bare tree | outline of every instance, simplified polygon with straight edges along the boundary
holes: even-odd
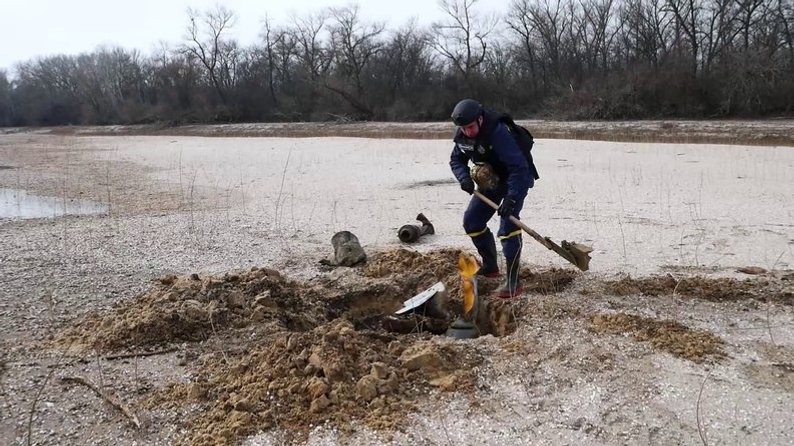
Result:
[[[17,66],[17,80],[18,86],[15,90],[15,97],[13,101],[17,106],[20,121],[28,125],[50,125],[79,124],[82,120],[79,93],[79,85],[77,80],[75,56],[59,55],[22,63]]]
[[[587,58],[587,65],[592,72],[600,70],[604,72],[609,68],[608,63],[613,41],[619,29],[614,20],[613,12],[614,0],[582,0],[582,18],[581,22],[582,40]]]
[[[789,53],[789,69],[794,71],[794,1],[790,0],[779,0],[776,11],[777,15],[777,19],[781,24],[783,32],[783,38],[785,43],[788,47]]]
[[[116,123],[138,118],[127,109],[129,104],[143,100],[144,79],[142,74],[140,53],[136,50],[129,52],[119,47],[110,49],[102,47],[92,54],[82,54],[76,58],[76,79],[78,83],[78,92],[81,102],[89,106],[91,114],[84,117],[88,122],[101,124]]]
[[[494,17],[478,17],[473,9],[479,0],[439,0],[438,4],[443,9],[447,16],[445,21],[437,22],[432,25],[433,33],[433,46],[443,57],[449,60],[453,68],[463,77],[464,81],[469,82],[471,75],[475,72],[485,59],[488,47],[487,39],[498,23],[498,19]]]
[[[689,44],[689,52],[690,68],[692,76],[696,78],[698,71],[698,63],[700,56],[700,35],[698,25],[700,18],[702,7],[699,0],[667,0],[667,8],[671,11],[675,18],[676,22],[676,44],[680,44],[683,40]]]
[[[444,119],[462,91],[517,114],[542,111],[559,117],[638,118],[654,117],[757,116],[794,113],[794,2],[790,0],[513,0],[505,15],[507,32],[502,34],[495,17],[480,13],[478,0],[441,0],[444,19],[428,27],[410,26],[391,31],[382,24],[363,21],[357,6],[328,9],[279,25],[265,18],[260,41],[244,47],[230,36],[235,14],[222,7],[202,12],[188,10],[189,25],[184,39],[172,48],[164,47],[149,56],[118,48],[102,48],[87,54],[54,56],[18,64],[13,77],[0,73],[0,125],[50,125],[163,121],[167,123],[265,119],[318,120],[340,115],[356,118],[427,120]]]
[[[328,45],[328,12],[324,10],[319,12],[301,17],[292,17],[292,25],[288,31],[291,37],[281,49],[288,50],[287,43],[292,45],[290,50],[294,53],[294,64],[289,73],[293,80],[287,89],[287,93],[291,98],[292,105],[299,114],[301,119],[316,119],[317,106],[324,98],[323,93],[325,89],[324,82],[333,61],[333,51]],[[289,53],[281,52],[285,56]]]
[[[178,117],[194,107],[194,104],[199,102],[199,82],[201,75],[199,66],[191,62],[193,55],[180,48],[171,48],[163,43],[148,61],[147,85],[150,89],[150,100],[156,111],[163,114],[159,118],[171,121],[178,120]]]
[[[219,52],[218,67],[218,79],[222,87],[222,91],[227,92],[235,87],[239,79],[239,75],[238,71],[241,61],[246,55],[246,51],[240,48],[238,44],[235,40],[231,40],[221,42],[221,51]]]
[[[293,18],[293,32],[296,42],[296,49],[303,68],[311,80],[315,81],[326,74],[332,62],[332,55],[330,51],[324,47],[322,34],[326,29],[326,24],[328,17],[326,12],[321,12],[300,18],[297,17]]]
[[[701,46],[703,59],[702,64],[704,73],[709,73],[716,59],[727,49],[731,46],[739,30],[737,23],[738,8],[736,6],[736,0],[711,0],[708,4],[703,7],[703,18],[704,23],[699,27],[699,32],[703,35]]]
[[[8,126],[12,125],[13,117],[13,110],[11,98],[12,85],[8,78],[7,74],[5,70],[0,69],[0,126]]]
[[[366,24],[361,22],[358,15],[358,6],[341,8],[330,8],[330,14],[334,21],[331,27],[331,39],[336,63],[336,67],[341,83],[330,80],[324,85],[330,90],[338,94],[366,118],[371,117],[373,113],[370,105],[368,105],[362,75],[369,67],[371,60],[384,48],[380,37],[385,27],[384,23],[376,23]],[[352,90],[344,84],[351,84]]]
[[[389,96],[393,101],[402,96],[424,91],[430,83],[434,66],[430,48],[429,37],[425,31],[418,29],[415,22],[410,22],[403,28],[396,31],[386,45],[381,58],[381,74],[388,86]]]
[[[233,74],[229,72],[233,67],[234,54],[237,48],[235,43],[224,40],[224,33],[233,26],[235,18],[233,12],[218,4],[214,10],[209,10],[202,14],[191,8],[187,8],[189,20],[187,42],[184,47],[187,52],[196,58],[204,67],[211,83],[223,104],[227,104],[227,96],[224,88],[233,78]]]
[[[675,18],[664,6],[665,0],[626,0],[620,9],[620,21],[622,25],[620,39],[626,53],[627,62],[632,63],[636,61],[646,62],[656,67],[665,61],[669,53],[672,40],[671,34]]]
[[[742,46],[744,51],[749,51],[750,39],[751,32],[757,24],[766,18],[766,12],[762,6],[775,1],[773,0],[735,0],[738,7],[736,14],[736,19],[738,22],[737,32],[741,33],[742,41]]]
[[[276,68],[278,64],[277,53],[277,46],[283,45],[286,34],[284,30],[275,29],[267,16],[263,22],[263,30],[261,34],[264,44],[264,50],[267,66],[267,76],[268,90],[275,106],[278,106],[278,101],[276,93],[275,78]]]
[[[543,75],[547,81],[549,76],[557,81],[562,73],[562,61],[566,31],[570,30],[571,18],[565,9],[565,3],[561,0],[543,0],[532,5],[526,0],[517,0],[519,7],[521,25],[538,40],[542,51],[542,57],[549,61],[550,73]]]
[[[298,40],[294,32],[285,29],[279,32],[278,38],[273,40],[273,60],[274,74],[277,82],[282,89],[293,81],[294,70],[299,57],[298,46]]]
[[[523,59],[528,67],[531,81],[534,91],[538,91],[538,70],[537,66],[540,64],[537,53],[538,53],[536,39],[537,31],[533,22],[530,18],[529,5],[529,0],[512,0],[506,20],[508,26],[518,35],[521,40],[519,45],[525,57]]]
[[[487,90],[488,94],[483,97],[490,103],[502,109],[507,109],[509,101],[515,99],[516,95],[512,94],[523,87],[519,81],[519,74],[516,69],[516,56],[517,52],[512,50],[509,46],[498,41],[494,41],[490,47],[483,64],[486,73],[488,73],[487,84]]]

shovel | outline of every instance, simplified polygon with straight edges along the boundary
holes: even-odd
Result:
[[[510,221],[515,224],[536,240],[547,248],[555,252],[581,270],[586,272],[589,268],[589,262],[591,259],[589,254],[593,249],[589,246],[573,242],[562,241],[562,247],[547,237],[543,237],[527,226],[514,216],[509,216]],[[499,206],[480,192],[475,190],[474,195],[497,211]]]

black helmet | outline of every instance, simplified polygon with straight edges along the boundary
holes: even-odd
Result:
[[[451,117],[456,126],[464,126],[473,122],[482,114],[483,110],[481,104],[475,100],[471,99],[464,99],[457,103],[453,110]]]

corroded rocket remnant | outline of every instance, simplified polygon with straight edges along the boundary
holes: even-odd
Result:
[[[403,225],[398,231],[398,236],[401,241],[405,243],[412,243],[418,240],[422,236],[428,234],[434,234],[434,227],[426,217],[421,213],[415,218],[422,223],[422,227],[415,225]]]
[[[339,231],[332,237],[331,242],[334,249],[334,264],[340,266],[353,266],[366,260],[366,255],[357,237],[352,233],[348,231]]]

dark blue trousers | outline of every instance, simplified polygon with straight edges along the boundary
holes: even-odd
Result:
[[[464,213],[463,220],[463,227],[467,234],[474,239],[488,232],[487,222],[492,218],[496,211],[487,204],[473,195]],[[501,242],[504,256],[507,260],[519,258],[522,244],[522,230],[508,219],[501,217],[499,230],[497,235]],[[488,191],[480,191],[487,197],[496,203],[501,203],[507,192],[507,185],[502,183],[496,189]],[[512,216],[519,218],[525,197],[520,197],[516,201]]]

